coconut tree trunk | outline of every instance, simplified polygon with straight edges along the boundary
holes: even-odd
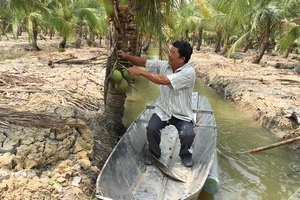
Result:
[[[139,47],[138,44],[138,38],[137,29],[137,25],[134,20],[130,20],[126,23],[129,23],[129,27],[128,25],[126,32],[128,33],[129,46],[130,54],[133,55],[137,55]]]
[[[199,29],[198,36],[198,40],[196,48],[197,51],[201,51],[200,50],[202,44],[202,41],[203,29]]]
[[[286,52],[284,56],[284,58],[288,58],[289,54],[291,53],[293,49],[293,45],[290,45]]]
[[[64,49],[66,44],[67,39],[65,38],[67,37],[63,37],[59,44],[59,48]]]
[[[270,19],[269,15],[266,15],[265,18],[263,25],[262,27],[261,25],[262,34],[263,32],[262,39],[262,44],[260,49],[258,53],[254,58],[252,61],[252,63],[257,64],[259,63],[263,56],[269,45],[270,29]]]
[[[216,40],[215,51],[214,50],[215,53],[220,52],[221,46],[221,32],[219,31],[217,31],[217,36]]]
[[[137,43],[136,56],[141,56],[141,47],[142,41],[141,43],[142,39],[142,38],[138,33],[137,36],[138,34],[137,39]]]
[[[126,93],[119,92],[115,89],[114,84],[109,81],[108,77],[112,69],[112,66],[116,58],[114,58],[115,54],[113,52],[108,59],[106,70],[106,74],[104,94],[105,100],[105,116],[106,126],[111,130],[112,130],[119,135],[122,135],[126,130],[122,120],[124,114],[125,106]],[[134,19],[127,5],[119,5],[117,1],[112,1],[114,8],[114,12],[112,16],[113,21],[111,22],[110,33],[111,31],[110,46],[111,51],[116,48],[125,52],[133,53],[133,51],[129,51],[128,44],[130,34],[137,34],[135,30],[130,26]],[[129,46],[134,46],[136,42],[131,41]]]
[[[189,41],[189,30],[185,30],[185,40],[188,41]]]
[[[192,34],[192,47],[194,47],[196,43],[196,33],[194,31]]]
[[[113,83],[109,81],[108,87],[107,100],[106,98],[105,113],[106,125],[109,131],[110,130],[114,130],[114,132],[121,136],[124,133],[126,129],[122,121],[125,109],[125,105],[124,107],[126,97],[126,93],[122,93],[118,92],[115,88],[114,83]]]
[[[55,30],[51,28],[50,31],[50,40],[52,40],[54,36],[55,32]]]
[[[33,21],[33,33],[32,33],[33,35],[31,45],[33,50],[36,51],[42,50],[38,47],[37,42],[38,30],[38,26],[36,22]]]
[[[221,52],[221,55],[225,55],[230,47],[230,44],[229,39],[226,39],[226,41],[224,47]]]
[[[81,46],[81,40],[83,32],[83,19],[81,19],[79,25],[79,31],[75,44],[75,48],[78,48],[78,50]]]
[[[249,39],[245,40],[247,41],[247,44],[243,50],[243,51],[245,54],[252,45],[253,43],[253,41]]]
[[[264,37],[263,44],[262,42],[262,47],[260,49],[258,54],[256,55],[255,56],[253,60],[252,59],[252,63],[257,64],[260,62],[264,54],[268,47],[269,41],[268,43],[269,37]]]
[[[6,19],[3,19],[3,24],[1,28],[1,30],[4,36],[5,35],[7,39],[8,41],[9,39],[9,38],[6,33],[5,31],[7,27],[8,23]]]

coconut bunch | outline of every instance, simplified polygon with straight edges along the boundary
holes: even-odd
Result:
[[[115,87],[118,92],[125,93],[127,90],[129,86],[129,81],[130,83],[133,79],[133,78],[130,74],[127,69],[121,62],[116,51],[115,61],[112,68],[111,72],[109,76],[110,81],[112,81],[113,82]]]

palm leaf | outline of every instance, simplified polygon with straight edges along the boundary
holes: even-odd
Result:
[[[96,14],[98,10],[97,9],[89,8],[82,8],[75,10],[75,14],[77,14],[81,20],[82,19],[84,18],[87,22],[88,20],[89,25],[95,29],[97,29],[101,27],[100,19],[101,20],[97,15],[98,14]]]
[[[60,34],[68,39],[72,36],[72,28],[71,24],[64,19],[60,17],[53,17],[51,21],[53,26],[55,27],[55,28]]]
[[[288,28],[289,30],[285,35],[280,41],[280,50],[283,51],[293,44],[295,41],[296,40],[300,38],[300,25],[294,24],[296,23],[291,23]]]

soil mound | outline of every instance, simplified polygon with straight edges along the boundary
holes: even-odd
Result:
[[[52,51],[28,52],[23,51],[27,43],[20,42],[18,47],[23,56],[17,59],[11,60],[7,59],[0,63],[0,192],[0,199],[85,199],[93,197],[95,189],[95,181],[102,166],[117,141],[113,134],[105,130],[102,122],[104,75],[105,77],[106,48],[94,48],[85,46],[83,50],[70,48],[63,52]],[[0,45],[4,53],[1,57],[6,57],[10,49],[16,49],[15,43],[23,40],[14,41],[1,41]],[[42,48],[50,43],[40,41]],[[51,41],[51,45],[55,46],[55,41]]]

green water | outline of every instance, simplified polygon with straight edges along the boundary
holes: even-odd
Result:
[[[238,155],[237,152],[249,150],[258,147],[271,144],[277,142],[277,138],[268,131],[263,128],[249,116],[240,110],[231,102],[224,99],[213,90],[207,86],[199,79],[196,80],[195,91],[202,93],[207,97],[214,111],[217,125],[218,137],[217,141],[219,168],[219,179],[221,186],[219,192],[214,195],[210,195],[204,192],[200,194],[199,200],[206,200],[210,199],[223,200],[293,200],[300,199],[300,157],[286,146],[279,147],[265,151],[252,154]],[[141,77],[136,77],[133,86],[127,94],[126,106],[124,120],[125,125],[129,126],[133,121],[142,111],[146,105],[158,97],[159,93],[158,86]]]
[[[0,53],[0,62],[2,62],[6,60],[13,60],[21,57],[27,54],[28,53],[24,50],[22,50],[22,51],[10,53],[4,53],[6,54]]]

